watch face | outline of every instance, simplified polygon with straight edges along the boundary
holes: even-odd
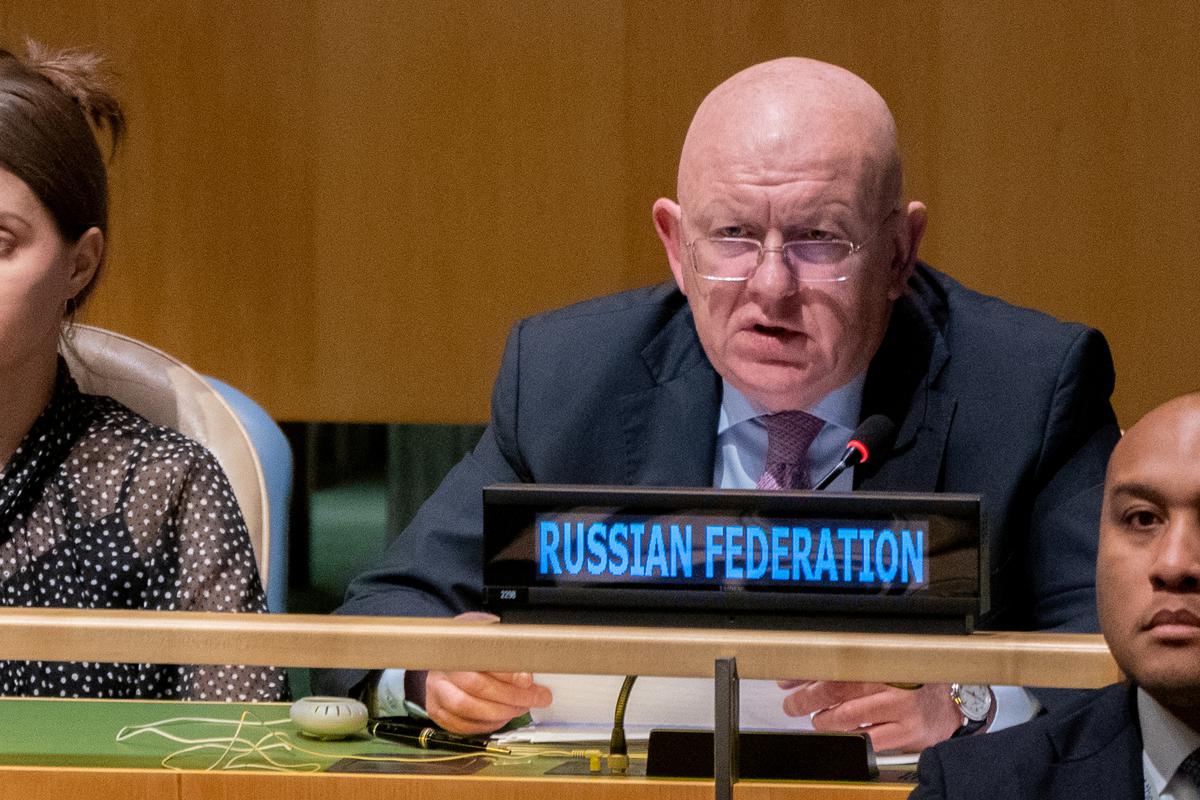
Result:
[[[964,716],[973,721],[981,721],[986,719],[991,707],[992,699],[990,687],[986,685],[956,685],[955,690],[955,698]]]

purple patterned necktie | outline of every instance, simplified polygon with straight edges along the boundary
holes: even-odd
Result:
[[[808,450],[825,423],[821,419],[802,411],[787,411],[761,417],[769,435],[764,470],[755,488],[767,490],[792,489],[811,489],[812,483],[808,467]]]
[[[1190,754],[1181,764],[1178,768],[1177,772],[1189,778],[1200,792],[1200,748]]]

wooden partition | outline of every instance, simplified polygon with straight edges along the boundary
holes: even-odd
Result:
[[[12,659],[265,664],[314,667],[444,669],[711,677],[716,659],[736,658],[740,677],[769,679],[798,674],[815,679],[909,682],[954,682],[1087,688],[1107,685],[1120,679],[1117,667],[1100,635],[990,632],[959,635],[874,634],[785,631],[496,624],[446,619],[227,614],[220,613],[0,608],[0,659]]]
[[[1047,4],[1038,0],[845,3],[838,0],[727,2],[608,0],[505,2],[498,0],[212,0],[204,2],[125,0],[0,0],[0,37],[12,47],[28,34],[51,44],[93,47],[111,56],[130,115],[130,139],[113,166],[115,221],[110,270],[85,319],[140,337],[250,392],[278,418],[413,422],[480,422],[506,331],[515,319],[543,308],[668,277],[648,214],[655,197],[673,194],[675,161],[690,115],[708,89],[744,65],[784,54],[808,55],[844,65],[872,81],[894,108],[906,153],[910,194],[931,207],[926,258],[974,287],[1102,328],[1112,341],[1118,368],[1117,408],[1123,425],[1167,397],[1198,388],[1199,369],[1200,135],[1200,6],[1192,2]]]

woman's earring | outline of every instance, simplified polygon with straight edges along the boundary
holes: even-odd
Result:
[[[69,341],[73,339],[75,332],[75,317],[77,306],[75,299],[72,297],[67,299],[65,311],[62,324],[63,330],[63,338]]]

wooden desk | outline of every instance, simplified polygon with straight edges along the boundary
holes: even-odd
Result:
[[[163,769],[159,762],[169,754],[186,746],[147,734],[117,743],[116,734],[123,726],[156,722],[183,715],[236,720],[246,708],[261,720],[286,719],[288,705],[76,700],[0,699],[0,783],[5,797],[101,800],[135,798],[241,799],[286,798],[290,800],[363,800],[411,798],[422,800],[513,800],[556,800],[566,797],[576,800],[647,798],[654,800],[709,800],[713,795],[712,781],[604,777],[598,776],[556,777],[543,774],[565,759],[541,758],[529,764],[491,766],[471,775],[231,772],[202,770],[220,754],[186,756],[179,764],[194,768],[181,771]],[[740,782],[734,795],[742,800],[897,799],[907,797],[911,784],[845,784],[809,782]],[[306,747],[338,757],[359,753],[422,754],[404,746],[377,742],[302,743]],[[196,724],[173,726],[172,731],[187,738],[230,734],[235,728]],[[307,755],[292,759],[281,753],[275,757],[289,764],[316,761]],[[277,729],[299,741],[290,721]]]
[[[0,777],[7,796],[31,800],[75,798],[90,800],[132,800],[139,798],[194,800],[453,800],[634,800],[712,800],[713,782],[644,780],[534,778],[514,779],[483,777],[392,776],[241,774],[219,774],[199,772],[166,773],[148,770],[35,767],[0,767]],[[735,800],[903,800],[914,787],[900,784],[865,785],[806,783],[739,782],[734,791]]]
[[[771,678],[792,673],[832,680],[945,681],[1097,688],[1120,678],[1101,636],[989,632],[962,636],[482,624],[449,620],[0,608],[0,658],[20,659],[272,664],[297,666],[438,669],[444,668],[711,677],[716,659],[735,658],[743,678]],[[515,771],[496,765],[471,776],[241,773],[196,771],[168,772],[156,766],[166,751],[137,754],[124,747],[91,752],[96,742],[111,742],[121,724],[176,715],[179,705],[137,702],[0,700],[0,780],[13,797],[150,798],[380,798],[522,800],[633,798],[660,800],[706,800],[714,795],[712,781],[591,777],[546,777],[542,767]],[[741,781],[734,788],[739,800],[791,800],[907,797],[911,785]],[[222,709],[236,716],[239,707],[219,704],[189,704],[188,708]],[[114,720],[106,707],[115,707],[126,720]],[[282,706],[266,704],[257,708],[282,712]]]

